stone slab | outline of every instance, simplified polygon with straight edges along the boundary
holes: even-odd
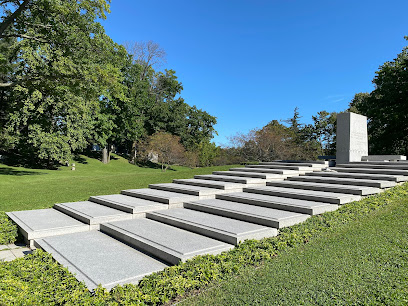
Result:
[[[106,233],[133,246],[172,264],[176,264],[181,261],[185,261],[198,255],[213,254],[218,254],[224,251],[230,250],[233,246],[229,244],[172,226],[152,220],[143,218],[124,221],[101,224],[101,231]]]
[[[90,230],[90,226],[71,217],[55,209],[40,209],[36,210],[30,210],[9,212],[5,213],[18,225],[20,231],[28,242],[32,241],[33,239],[57,235],[79,232],[88,231]]]
[[[274,186],[279,187],[300,189],[307,190],[312,190],[337,193],[352,194],[361,196],[365,196],[380,193],[382,190],[378,188],[362,186],[345,185],[337,184],[331,184],[311,182],[289,181],[282,181],[280,182],[268,182],[266,186]]]
[[[249,239],[263,239],[261,238],[276,236],[278,233],[276,229],[238,220],[215,215],[189,209],[179,208],[169,210],[160,212],[147,213],[147,217],[154,220],[174,226],[190,231],[235,245],[244,240]]]
[[[212,188],[224,190],[236,190],[241,189],[246,186],[245,184],[226,182],[198,179],[176,179],[172,181],[177,184],[186,185],[190,185],[195,186]]]
[[[113,238],[98,231],[91,231],[87,232],[79,233],[44,238],[35,240],[36,246],[51,254],[55,260],[68,269],[80,281],[84,281],[89,290],[93,290],[100,284],[105,288],[110,289],[117,285],[121,285],[129,283],[136,283],[148,274],[162,270],[168,266],[164,263],[145,254]]]
[[[396,186],[396,182],[391,181],[379,180],[358,179],[350,178],[329,177],[325,176],[311,176],[307,175],[303,176],[292,177],[287,180],[292,181],[297,181],[312,182],[330,184],[340,184],[358,186],[366,186],[378,188],[388,188]]]
[[[350,112],[345,113],[339,113],[337,116],[336,151],[336,161],[339,163],[346,163],[352,161],[361,161],[362,156],[368,155],[368,144],[367,121],[367,117]]]
[[[114,208],[120,210],[130,213],[135,214],[139,214],[143,215],[147,212],[155,211],[157,210],[168,209],[168,205],[152,201],[125,195],[119,194],[112,194],[114,195],[92,196],[89,199],[89,201]]]
[[[396,170],[394,169],[401,170],[408,170],[408,164],[406,163],[401,163],[385,162],[382,164],[373,164],[369,162],[350,162],[352,163],[344,164],[340,164],[336,165],[336,167],[347,168],[358,168],[379,169],[385,169]]]
[[[252,205],[216,199],[212,199],[208,200],[201,200],[192,202],[188,202],[184,204],[186,208],[202,211],[244,221],[263,225],[276,228],[280,228],[290,226],[305,221],[309,216],[309,215],[275,209]]]
[[[272,174],[289,175],[299,175],[299,173],[303,173],[302,172],[295,170],[274,169],[269,169],[251,168],[232,168],[228,169],[231,171],[244,172],[264,173]]]
[[[248,185],[265,185],[267,180],[265,179],[259,178],[243,177],[235,176],[237,177],[232,176],[222,175],[197,175],[193,178],[204,180],[219,181],[230,182]]]
[[[308,167],[321,169],[327,167],[327,165],[323,163],[319,163],[301,162],[281,162],[275,161],[277,162],[261,162],[258,164],[263,165],[278,165],[297,166],[306,166]]]
[[[403,182],[408,180],[406,176],[387,175],[381,174],[373,174],[361,173],[339,172],[335,171],[331,172],[322,171],[320,172],[308,173],[308,176],[334,177],[343,178],[348,178],[363,179],[374,180],[378,181],[379,180],[383,180],[397,182]]]
[[[191,195],[195,196],[199,196],[201,198],[215,198],[215,195],[227,192],[226,190],[222,190],[220,189],[189,185],[185,185],[173,183],[166,183],[162,184],[150,184],[148,188],[166,191],[175,192]],[[242,186],[241,188],[237,188],[237,191],[242,190]]]
[[[215,175],[243,177],[258,178],[270,180],[276,179],[277,180],[281,180],[287,177],[286,175],[275,174],[267,173],[247,172],[233,171],[232,171],[214,171],[213,174]]]
[[[388,169],[380,169],[360,168],[347,168],[337,167],[337,166],[330,169],[339,172],[357,173],[378,174],[393,175],[408,176],[408,170]]]
[[[353,201],[357,201],[361,199],[361,196],[346,194],[329,192],[325,192],[310,190],[306,190],[296,189],[267,186],[265,187],[250,187],[244,188],[244,192],[255,193],[267,195],[277,196],[290,198],[313,201],[336,204],[345,204]]]
[[[402,155],[370,155],[366,156],[362,156],[361,158],[361,161],[380,161],[389,160],[393,161],[400,160],[405,160],[407,159],[406,156]]]
[[[195,200],[199,198],[197,196],[189,195],[181,193],[172,192],[153,189],[146,188],[142,189],[136,189],[122,190],[121,193],[122,194],[139,198],[155,201],[166,204],[170,205],[170,207],[182,207],[183,202],[188,201]]]
[[[281,165],[277,165],[273,164],[265,165],[261,164],[263,165],[248,165],[244,166],[247,168],[264,169],[276,169],[289,170],[293,170],[303,172],[309,172],[313,171],[313,168],[308,166],[301,166]]]
[[[13,254],[11,250],[3,250],[5,251],[0,251],[0,262],[4,261],[6,262],[11,261],[15,259],[16,259],[15,255]]]
[[[98,229],[100,223],[122,220],[131,219],[133,218],[133,215],[116,209],[88,201],[81,201],[79,202],[72,202],[55,204],[54,208],[70,216],[90,225],[92,229]]]
[[[319,202],[303,200],[288,198],[265,195],[261,194],[241,192],[242,193],[231,193],[223,195],[219,195],[216,197],[217,199],[241,203],[260,206],[276,209],[290,211],[305,214],[311,215],[315,215],[334,210],[338,209],[338,205],[334,204]]]

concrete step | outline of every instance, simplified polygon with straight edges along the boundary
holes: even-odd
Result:
[[[36,247],[44,250],[52,255],[55,260],[65,267],[80,281],[84,281],[89,290],[94,290],[100,284],[105,288],[109,290],[115,286],[130,283],[136,283],[147,275],[165,269],[167,265],[113,238],[98,231],[87,231],[89,232],[76,233],[59,236],[49,237],[34,240]]]
[[[408,170],[408,164],[406,163],[390,162],[384,162],[380,164],[379,163],[379,162],[374,163],[370,162],[351,162],[347,164],[337,164],[336,167],[347,168],[359,168],[380,169],[385,169],[396,170],[394,169],[401,170]]]
[[[223,242],[194,233],[156,221],[144,218],[101,224],[101,231],[119,240],[123,241],[132,246],[144,251],[172,264],[177,264],[181,261],[185,261],[197,255],[212,254],[218,254],[233,248],[233,245],[227,244]]]
[[[299,166],[281,165],[271,165],[273,164],[267,165],[262,165],[264,164],[260,165],[248,165],[244,166],[247,168],[264,169],[276,169],[289,170],[293,170],[303,172],[312,172],[313,170],[313,168],[308,166]]]
[[[349,178],[328,177],[326,176],[314,176],[304,175],[306,176],[301,176],[291,177],[287,179],[290,181],[297,181],[312,182],[330,184],[355,185],[353,186],[367,186],[377,188],[388,188],[392,187],[396,185],[396,183],[392,181],[376,180],[359,179]]]
[[[408,178],[408,170],[388,169],[380,169],[360,168],[351,168],[337,167],[337,166],[330,169],[338,172],[357,173],[377,174],[384,175],[394,175],[407,176],[407,180]]]
[[[217,199],[241,203],[260,206],[282,210],[290,211],[304,214],[313,215],[319,214],[330,211],[335,211],[338,207],[338,205],[334,204],[319,202],[303,200],[288,198],[265,195],[253,193],[242,192],[240,193],[232,193],[221,195],[217,195]]]
[[[282,181],[280,182],[268,182],[266,186],[271,186],[289,188],[308,190],[314,190],[318,191],[339,193],[359,195],[360,196],[365,196],[380,193],[382,190],[378,188],[362,186],[345,185],[337,184],[331,184],[311,182],[287,181]]]
[[[91,229],[99,229],[100,223],[114,221],[132,219],[133,215],[125,212],[89,201],[83,201],[79,202],[74,202],[54,204],[54,208],[72,217],[85,223],[90,225]]]
[[[261,178],[241,177],[237,176],[238,177],[223,175],[195,175],[194,178],[204,180],[216,181],[229,182],[242,184],[249,185],[264,185],[266,184],[266,180]]]
[[[268,173],[247,172],[231,171],[215,171],[214,170],[213,175],[229,176],[236,177],[242,177],[257,178],[269,180],[281,180],[286,178],[288,176],[284,175]]]
[[[16,223],[26,242],[30,247],[34,247],[34,239],[46,237],[86,231],[90,231],[90,226],[71,217],[55,209],[39,209],[37,210],[31,210],[7,212],[6,214]]]
[[[282,162],[276,161],[274,162],[261,162],[258,164],[263,165],[278,165],[297,166],[305,166],[318,169],[322,169],[327,167],[327,165],[325,164],[320,163],[300,162]]]
[[[276,229],[238,220],[228,218],[189,209],[179,208],[163,211],[150,213],[146,214],[148,218],[193,232],[222,241],[227,243],[236,245],[240,242],[247,239],[263,239],[261,238],[276,236],[278,233]]]
[[[135,214],[140,214],[140,216],[145,216],[145,213],[158,210],[168,209],[168,205],[152,201],[125,195],[119,194],[113,194],[115,195],[92,196],[89,199],[89,201],[114,208],[120,210],[130,213]]]
[[[172,181],[177,184],[185,185],[189,185],[203,187],[219,189],[223,190],[238,191],[238,190],[242,191],[242,187],[246,187],[246,184],[234,183],[209,180],[195,179],[176,179]]]
[[[212,188],[197,186],[189,185],[185,185],[173,183],[165,183],[163,184],[151,184],[150,183],[149,188],[154,189],[165,191],[181,193],[191,195],[197,196],[201,199],[215,198],[215,195],[218,194],[227,192],[229,191]],[[238,189],[238,190],[242,190],[242,187]]]
[[[296,189],[267,186],[265,187],[250,187],[244,188],[244,192],[255,193],[274,196],[284,197],[296,199],[307,200],[327,203],[338,204],[345,204],[353,201],[357,201],[361,199],[361,196],[347,194],[327,192],[318,191],[310,190],[304,190]]]
[[[276,228],[280,228],[290,226],[305,221],[309,216],[309,215],[286,211],[246,204],[216,199],[211,199],[207,200],[201,200],[184,203],[186,208],[197,210],[230,218],[263,225]]]
[[[198,197],[196,196],[179,193],[153,189],[145,188],[143,189],[139,189],[121,190],[121,194],[135,197],[167,204],[169,205],[169,208],[176,207],[182,207],[184,202],[198,199]]]
[[[348,178],[361,179],[374,180],[378,181],[379,180],[383,180],[397,182],[403,182],[408,180],[406,176],[389,175],[379,174],[355,173],[345,172],[340,172],[332,171],[334,172],[324,171],[320,171],[322,172],[318,172],[308,173],[307,176],[333,177],[342,178]]]
[[[232,171],[243,172],[265,173],[272,174],[277,174],[289,176],[298,175],[302,173],[304,174],[303,172],[295,170],[274,169],[270,169],[250,168],[231,168],[228,170]]]

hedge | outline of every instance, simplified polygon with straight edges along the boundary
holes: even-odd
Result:
[[[315,237],[327,232],[336,230],[344,224],[358,219],[393,202],[408,198],[408,183],[394,188],[377,195],[366,198],[360,201],[347,204],[334,211],[311,217],[303,223],[287,228],[282,229],[279,236],[260,240],[249,240],[242,243],[231,251],[216,255],[198,256],[191,260],[145,277],[138,285],[131,285],[117,286],[109,292],[100,287],[92,293],[88,292],[84,284],[79,282],[64,268],[53,260],[50,255],[40,250],[31,255],[6,263],[0,264],[0,304],[85,304],[106,305],[133,304],[152,305],[166,303],[176,298],[180,298],[193,290],[200,289],[214,282],[226,279],[238,273],[242,268],[250,266],[258,266],[276,256],[282,251],[306,243]]]
[[[0,245],[8,244],[13,243],[17,240],[18,232],[16,224],[9,219],[5,212],[1,211],[0,212]]]

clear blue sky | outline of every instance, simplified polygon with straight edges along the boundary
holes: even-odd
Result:
[[[394,59],[408,43],[403,37],[408,34],[408,1],[348,0],[323,1],[287,0],[220,0],[216,1],[176,0],[143,1],[129,0],[113,0],[107,20],[102,22],[108,35],[119,44],[127,40],[142,41],[153,40],[167,51],[167,64],[162,68],[173,69],[185,88],[181,96],[191,105],[195,105],[217,117],[216,131],[220,134],[213,139],[218,144],[226,144],[228,136],[262,126],[274,119],[285,119],[292,116],[294,108],[298,105],[304,123],[311,123],[311,116],[322,110],[339,111],[345,110],[355,93],[373,90],[372,80],[378,67],[386,61]]]

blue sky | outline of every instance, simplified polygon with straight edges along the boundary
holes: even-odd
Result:
[[[292,116],[294,108],[298,107],[304,123],[311,123],[311,117],[321,110],[340,111],[345,110],[355,93],[373,90],[372,80],[375,72],[381,64],[395,58],[408,43],[403,37],[408,34],[408,1],[346,0],[325,1],[281,0],[188,1],[184,0],[157,1],[113,0],[111,6],[111,14],[102,22],[108,35],[119,44],[127,40],[138,41],[154,40],[167,51],[167,62],[163,68],[173,69],[184,87],[182,95],[186,102],[204,110],[217,117],[216,131],[220,134],[213,139],[218,144],[228,144],[228,137],[240,132],[245,133],[254,128],[260,128],[274,119],[286,119]]]

